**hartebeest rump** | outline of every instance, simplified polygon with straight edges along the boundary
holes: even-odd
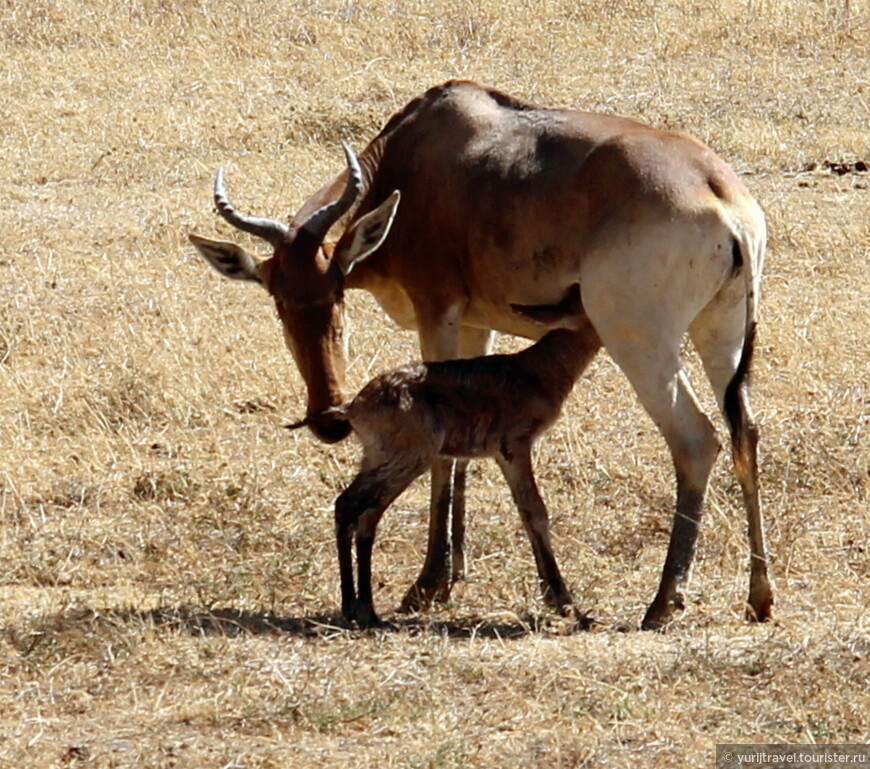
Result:
[[[747,617],[761,621],[770,617],[773,595],[768,578],[757,477],[757,434],[747,396],[766,232],[763,212],[730,167],[698,139],[619,117],[535,106],[471,82],[453,81],[430,90],[393,116],[360,156],[305,203],[289,225],[240,213],[229,202],[219,174],[214,195],[219,212],[234,226],[267,240],[274,254],[263,262],[233,244],[191,236],[198,249],[223,275],[260,282],[274,298],[288,344],[308,388],[308,422],[323,440],[339,440],[350,428],[329,410],[344,401],[343,291],[352,288],[368,289],[397,324],[418,331],[424,360],[438,361],[487,353],[493,330],[536,339],[565,321],[557,306],[573,284],[580,285],[582,305],[604,346],[628,378],[670,448],[677,479],[676,513],[659,589],[644,618],[643,628],[660,628],[683,602],[682,587],[688,578],[709,477],[720,446],[712,424],[701,410],[683,371],[679,348],[689,333],[729,425],[736,474],[743,491],[751,550]],[[449,514],[453,514],[454,573],[462,569],[463,478],[451,482],[449,459],[434,464],[429,544],[424,568],[402,605],[415,609],[450,591]],[[536,317],[516,312],[517,305],[544,308]],[[342,219],[334,239],[327,233]]]

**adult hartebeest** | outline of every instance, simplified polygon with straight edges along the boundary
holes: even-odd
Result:
[[[697,139],[614,116],[534,106],[473,82],[451,81],[424,94],[393,116],[357,160],[348,151],[348,167],[307,201],[289,225],[242,214],[229,203],[220,172],[215,185],[216,208],[234,226],[268,241],[275,253],[263,262],[233,244],[191,236],[196,247],[224,276],[261,282],[275,300],[287,343],[308,386],[308,423],[326,441],[344,438],[349,428],[329,410],[343,401],[342,295],[349,288],[366,288],[400,326],[417,330],[425,361],[467,357],[488,352],[493,330],[535,339],[565,322],[562,302],[579,283],[583,307],[597,334],[592,351],[602,344],[625,373],[670,448],[677,477],[676,513],[659,589],[643,620],[643,628],[660,628],[683,602],[681,590],[689,574],[710,473],[720,447],[711,423],[701,410],[681,366],[680,344],[688,331],[729,425],[736,474],[741,486],[749,525],[751,566],[747,616],[755,620],[769,619],[773,598],[767,570],[757,476],[757,434],[747,397],[766,232],[762,211],[730,167]],[[449,518],[452,504],[453,573],[462,571],[464,468],[454,477],[446,459],[434,465],[428,554],[422,572],[403,602],[403,608],[418,608],[450,592]],[[326,236],[341,219],[337,240]]]

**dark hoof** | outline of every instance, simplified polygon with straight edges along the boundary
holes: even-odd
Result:
[[[663,598],[661,590],[648,608],[641,625],[641,629],[660,632],[664,632],[675,611],[684,611],[685,607],[684,597],[680,591],[674,591],[670,596]]]
[[[567,631],[570,633],[581,631],[588,631],[592,629],[594,625],[598,624],[597,620],[583,612],[574,605],[567,605],[557,609],[559,614],[564,620],[567,625]]]
[[[745,613],[745,619],[749,622],[769,622],[772,618],[772,610],[773,598],[769,599],[755,606],[748,604]]]
[[[663,607],[654,602],[649,608],[641,624],[641,630],[647,631],[664,632],[673,612],[671,608],[668,604]]]
[[[343,614],[346,620],[357,625],[360,629],[370,629],[387,627],[388,625],[380,619],[373,607],[365,604],[356,603],[343,609]]]
[[[398,613],[415,613],[427,610],[433,602],[445,603],[449,600],[451,588],[449,581],[445,580],[435,585],[428,585],[416,583],[407,591],[398,609]]]
[[[667,625],[667,623],[658,620],[645,618],[641,625],[641,630],[646,631],[650,631],[664,633]]]
[[[769,581],[765,575],[761,577],[754,577],[751,579],[749,596],[747,601],[746,616],[747,621],[754,622],[764,622],[769,621],[772,617],[773,591]]]
[[[573,596],[566,589],[555,593],[547,587],[544,587],[542,593],[544,604],[564,617],[580,613],[574,603]]]
[[[599,622],[596,619],[578,610],[574,611],[573,624],[574,630],[589,631]]]

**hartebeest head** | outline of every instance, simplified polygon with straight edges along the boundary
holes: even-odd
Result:
[[[322,205],[303,221],[288,225],[276,220],[253,217],[238,211],[229,201],[221,169],[216,176],[214,198],[217,210],[224,219],[236,228],[265,240],[275,249],[271,258],[261,259],[252,255],[236,244],[190,235],[190,241],[216,270],[228,278],[258,282],[273,296],[283,327],[285,341],[298,366],[308,390],[307,423],[318,437],[327,442],[335,442],[347,436],[349,425],[326,411],[343,402],[346,352],[343,337],[343,296],[346,278],[354,266],[377,249],[388,234],[399,200],[398,190],[389,196],[379,207],[351,223],[334,247],[324,247],[324,241],[330,229],[349,211],[360,196],[363,180],[359,163],[351,148],[343,144],[348,166],[343,190],[338,198]]]

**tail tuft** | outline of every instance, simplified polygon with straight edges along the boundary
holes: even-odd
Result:
[[[741,396],[741,388],[749,381],[754,353],[757,323],[753,320],[748,327],[738,367],[726,389],[724,399],[724,412],[730,428],[734,444],[741,445],[743,438],[743,433],[746,427],[746,417]]]

